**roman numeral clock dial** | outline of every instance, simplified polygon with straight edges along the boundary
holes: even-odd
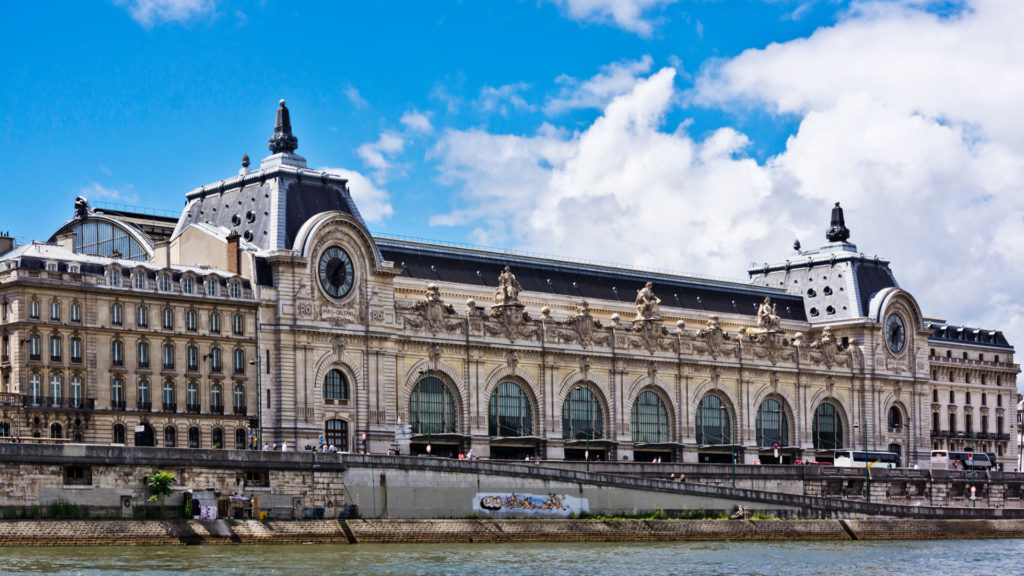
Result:
[[[890,314],[886,320],[884,333],[888,349],[894,354],[898,354],[902,352],[906,344],[906,334],[905,325],[902,317],[897,314]]]
[[[320,257],[318,268],[319,281],[323,290],[330,296],[334,298],[342,298],[349,293],[353,285],[354,280],[353,265],[350,257],[341,247],[333,246],[325,250]]]

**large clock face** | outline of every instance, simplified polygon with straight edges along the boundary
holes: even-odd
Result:
[[[350,292],[354,282],[353,265],[350,257],[344,250],[336,246],[332,246],[323,252],[319,260],[318,273],[320,283],[324,291],[329,295],[335,298],[342,298]]]
[[[906,344],[906,332],[904,322],[901,316],[894,314],[890,314],[886,320],[884,332],[887,346],[893,354],[901,353]]]

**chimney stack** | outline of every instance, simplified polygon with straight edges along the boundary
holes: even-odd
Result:
[[[227,263],[228,271],[234,274],[240,274],[241,267],[240,262],[240,235],[235,231],[231,231],[226,238],[227,242]]]

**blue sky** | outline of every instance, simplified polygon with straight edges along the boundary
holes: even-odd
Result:
[[[919,299],[926,314],[953,322],[1003,329],[1015,343],[1024,339],[1024,315],[1019,288],[1024,281],[1024,103],[1024,3],[1010,0],[675,0],[616,0],[373,2],[235,2],[219,0],[119,0],[10,4],[0,25],[0,164],[5,212],[0,227],[23,240],[44,239],[71,214],[74,196],[178,212],[189,189],[235,174],[241,154],[264,158],[278,99],[287,99],[301,153],[311,166],[345,173],[372,231],[735,278],[751,263],[791,257],[793,238],[812,248],[822,243],[831,203],[842,200],[854,240],[865,253],[891,258],[899,282]]]

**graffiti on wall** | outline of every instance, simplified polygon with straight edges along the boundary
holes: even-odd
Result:
[[[588,499],[569,496],[565,494],[548,494],[542,495],[518,493],[477,493],[473,502],[474,511],[490,516],[503,517],[567,517],[571,514],[578,514],[589,511]]]

